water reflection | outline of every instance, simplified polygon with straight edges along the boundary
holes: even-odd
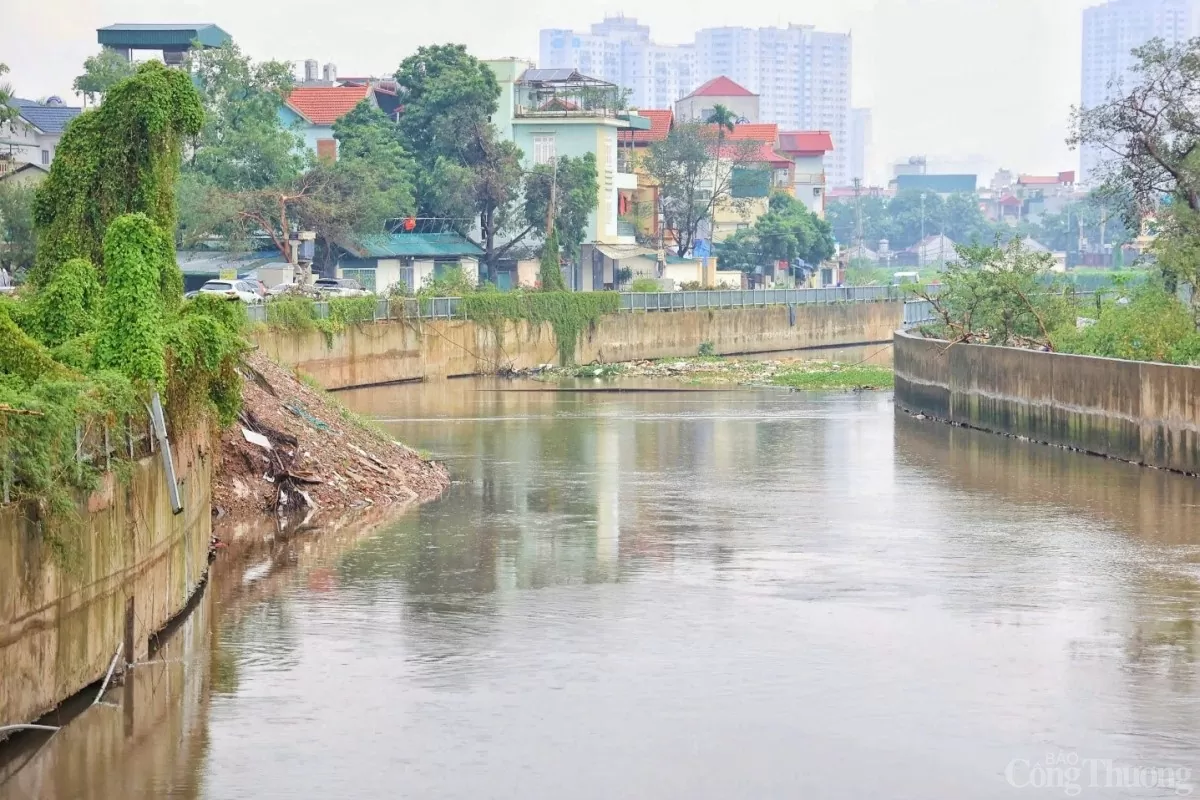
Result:
[[[446,459],[457,482],[443,499],[385,524],[367,523],[287,536],[232,537],[227,567],[213,581],[202,696],[182,704],[200,721],[175,754],[190,777],[143,778],[161,797],[615,797],[995,798],[1014,795],[1003,771],[1016,758],[1038,763],[1051,751],[1155,767],[1199,767],[1197,661],[1196,484],[1195,480],[894,415],[887,395],[764,391],[603,394],[496,391],[525,384],[449,381],[342,394],[356,409],[379,416],[399,436]],[[87,759],[81,739],[66,739],[77,779],[111,780],[104,759]],[[1087,785],[1083,797],[1141,796]],[[153,776],[162,771],[149,760],[124,767]]]

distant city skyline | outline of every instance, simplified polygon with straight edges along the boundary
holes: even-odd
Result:
[[[874,142],[867,169],[873,184],[886,179],[891,163],[925,153],[932,164],[942,160],[979,161],[984,176],[1002,166],[1021,172],[1048,174],[1076,168],[1080,157],[1065,145],[1070,108],[1080,102],[1083,11],[1098,0],[921,0],[841,0],[837,3],[800,3],[784,7],[766,0],[744,0],[736,4],[715,0],[666,0],[647,6],[585,0],[567,5],[549,0],[531,0],[517,7],[479,4],[473,0],[449,0],[399,10],[393,3],[361,0],[354,14],[330,13],[329,5],[311,0],[296,0],[282,16],[274,6],[217,0],[47,0],[39,4],[9,3],[0,32],[0,60],[13,69],[5,78],[20,96],[35,98],[55,94],[77,103],[70,86],[86,58],[99,50],[95,29],[116,22],[211,22],[222,26],[253,58],[289,60],[299,66],[306,57],[336,63],[341,75],[388,74],[420,45],[460,41],[481,58],[513,56],[537,60],[540,28],[584,30],[602,17],[623,11],[651,29],[662,45],[690,43],[702,27],[784,27],[789,20],[802,20],[818,30],[852,34],[854,53],[851,95],[855,106],[872,109]]]
[[[851,163],[865,164],[865,156],[852,132],[851,107],[852,41],[850,34],[820,31],[798,21],[779,27],[719,27],[699,29],[691,43],[664,46],[655,40],[651,29],[632,16],[616,15],[591,24],[586,31],[552,28],[539,31],[539,67],[570,67],[628,89],[633,107],[670,110],[676,102],[707,81],[724,76],[761,97],[757,122],[777,123],[781,130],[820,130],[830,132],[835,148],[825,159],[827,178],[832,186],[848,185],[853,177]]]

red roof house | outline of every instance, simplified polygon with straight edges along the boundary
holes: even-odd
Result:
[[[796,156],[815,156],[834,151],[831,135],[828,131],[792,131],[779,133],[779,151]]]
[[[288,106],[311,124],[324,126],[331,125],[351,110],[361,101],[368,97],[371,89],[367,86],[340,86],[338,87],[300,87],[293,90],[287,99]]]
[[[684,98],[697,97],[753,97],[755,94],[725,76],[719,76],[706,82]]]
[[[674,112],[670,110],[638,110],[637,114],[650,120],[651,126],[648,130],[623,129],[618,131],[618,140],[623,143],[631,143],[635,145],[647,145],[665,139],[674,125]]]

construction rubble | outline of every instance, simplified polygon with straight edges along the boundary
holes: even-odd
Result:
[[[283,515],[324,509],[338,511],[375,506],[405,505],[434,499],[450,484],[445,466],[432,462],[346,411],[329,394],[304,384],[293,373],[255,352],[246,357],[243,369],[243,409],[238,423],[223,431],[213,490],[213,508],[216,515],[276,514]]]

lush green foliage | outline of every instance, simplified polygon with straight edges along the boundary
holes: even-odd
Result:
[[[633,280],[629,288],[630,292],[639,292],[652,293],[661,291],[659,284],[654,278],[640,277]]]
[[[173,252],[165,252],[163,232],[143,213],[118,217],[108,228],[104,245],[108,279],[101,308],[100,335],[96,345],[96,361],[100,368],[118,371],[144,386],[161,385],[165,378],[164,305],[161,289],[163,272],[168,263],[175,265]]]
[[[777,385],[786,386],[801,390],[858,389],[886,389],[894,386],[894,372],[884,367],[862,364],[845,366],[821,364],[812,364],[797,369],[781,371],[772,377],[771,382]]]
[[[0,124],[5,126],[17,118],[18,113],[15,107],[9,104],[13,97],[13,91],[11,85],[5,81],[0,81]],[[9,72],[9,68],[5,63],[0,63],[0,79]]]
[[[1082,315],[1096,319],[1082,328],[1072,325],[1065,326],[1055,335],[1055,349],[1065,352],[1135,360],[1190,364],[1196,363],[1200,353],[1200,337],[1190,311],[1175,297],[1156,284],[1144,284],[1127,293],[1122,292],[1104,299],[1097,308],[1079,310]]]
[[[469,280],[461,268],[450,268],[445,270],[439,275],[434,273],[431,277],[427,277],[424,283],[417,291],[418,297],[426,298],[437,297],[459,297],[475,292],[476,288]]]
[[[30,328],[44,345],[50,348],[55,348],[93,328],[100,290],[94,266],[83,259],[72,259],[57,269],[49,282],[33,299],[33,317]]]
[[[214,295],[201,294],[185,303],[165,330],[163,338],[166,357],[166,369],[169,376],[167,406],[171,413],[170,423],[175,431],[185,429],[210,409],[216,412],[218,423],[223,426],[234,424],[241,407],[242,381],[236,367],[247,346],[242,336],[247,320],[244,304]]]
[[[544,243],[543,250],[540,261],[539,276],[540,288],[545,291],[566,291],[565,282],[562,275],[557,231],[552,230]]]
[[[575,348],[584,332],[598,321],[602,315],[618,312],[620,304],[620,295],[613,292],[547,292],[481,292],[465,295],[460,299],[459,309],[463,317],[491,327],[497,330],[504,321],[525,320],[535,325],[545,322],[550,323],[555,334],[561,365],[573,362]]]
[[[535,165],[525,177],[524,214],[527,224],[535,233],[544,238],[548,203],[553,189],[554,199],[554,222],[558,243],[564,249],[569,261],[578,259],[580,247],[585,238],[589,216],[596,209],[599,195],[595,154],[588,153],[578,157],[560,156],[556,163]]]
[[[768,212],[759,218],[752,228],[739,230],[717,246],[717,253],[723,267],[751,271],[758,266],[764,266],[780,261],[792,262],[799,259],[810,265],[817,265],[834,255],[834,244],[829,225],[807,209],[803,203],[786,194],[772,195]]]
[[[871,248],[878,247],[879,240],[888,239],[890,250],[897,251],[911,247],[921,240],[922,227],[926,236],[942,233],[959,244],[991,244],[1000,233],[1006,239],[1012,238],[1014,232],[1006,223],[998,226],[989,222],[980,209],[978,199],[974,194],[954,194],[945,199],[934,193],[925,193],[924,203],[920,190],[906,190],[889,199],[881,196],[864,196],[857,201],[861,207],[864,242]],[[826,209],[826,218],[836,239],[844,245],[854,243],[856,235],[857,211],[855,201],[830,202]]]
[[[1051,333],[1076,320],[1074,306],[1062,286],[1047,280],[1052,256],[1027,252],[1016,241],[1005,247],[958,247],[960,262],[948,266],[941,276],[940,292],[932,293],[924,288],[917,288],[917,294],[932,304],[938,322],[927,329],[932,334],[952,341],[1047,348],[1052,348]]]
[[[293,85],[291,64],[278,61],[254,62],[233,43],[220,48],[191,50],[187,59],[188,70],[194,77],[204,111],[203,126],[195,142],[194,155],[186,166],[188,175],[201,176],[219,189],[234,192],[260,190],[294,181],[306,166],[302,148],[303,139],[295,132],[285,129],[279,120],[279,107]]]
[[[104,283],[104,237],[109,224],[122,214],[144,213],[164,231],[174,232],[176,221],[175,184],[179,171],[184,139],[199,133],[204,117],[199,97],[187,73],[148,61],[139,67],[135,75],[111,87],[102,106],[75,119],[61,138],[49,176],[36,191],[35,216],[39,239],[36,265],[31,276],[35,285],[45,285],[52,279],[54,270],[74,258],[84,258],[97,266]]]
[[[116,84],[134,74],[135,66],[130,60],[111,48],[102,48],[98,54],[88,57],[84,63],[84,73],[76,77],[73,83],[73,90],[84,97],[86,102],[96,103]]]
[[[403,145],[399,126],[365,100],[333,125],[334,135],[340,145],[336,168],[348,174],[347,184],[359,188],[352,196],[358,200],[357,221],[351,226],[359,232],[383,232],[387,222],[407,215],[415,211],[414,186],[415,164]]]
[[[8,269],[12,275],[16,275],[33,267],[36,253],[36,238],[33,219],[34,189],[11,182],[0,183],[0,265]]]

